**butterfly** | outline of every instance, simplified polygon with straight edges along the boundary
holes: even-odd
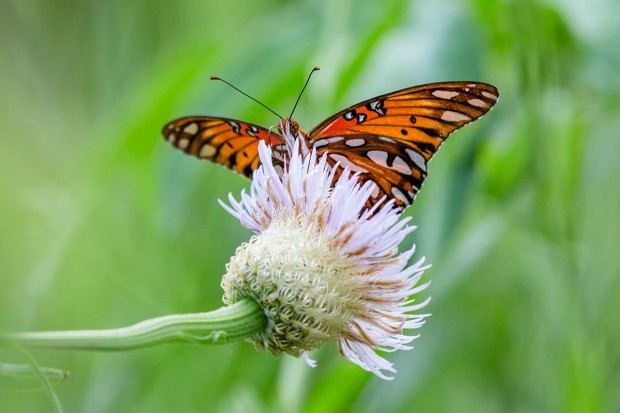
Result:
[[[315,149],[318,156],[327,155],[328,164],[337,169],[336,177],[343,173],[345,167],[358,174],[360,183],[374,182],[375,188],[366,205],[370,207],[384,197],[394,200],[395,206],[403,208],[411,204],[427,176],[428,164],[439,148],[452,132],[480,118],[494,106],[500,96],[497,88],[489,84],[478,82],[458,81],[435,83],[407,88],[372,98],[353,105],[329,117],[308,132],[300,128],[297,122],[290,118],[281,118],[277,131],[234,119],[204,116],[189,116],[173,120],[164,126],[163,133],[166,140],[185,153],[220,164],[250,178],[259,165],[258,144],[263,141],[272,148],[275,165],[281,167],[286,156],[286,136],[289,131],[293,136],[300,135],[308,150]]]

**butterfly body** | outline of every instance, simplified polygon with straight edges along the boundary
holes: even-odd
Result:
[[[369,99],[338,112],[307,132],[300,128],[298,123],[291,119],[281,119],[278,128],[269,129],[233,119],[201,116],[184,117],[168,123],[162,131],[166,139],[177,148],[198,158],[212,160],[250,178],[259,165],[258,144],[261,140],[272,147],[275,165],[281,165],[286,156],[286,136],[295,137],[300,134],[307,150],[315,149],[319,156],[326,154],[330,165],[338,168],[337,176],[346,168],[359,174],[360,182],[372,181],[377,185],[368,203],[369,207],[385,195],[398,206],[405,207],[411,204],[427,175],[427,165],[442,144],[452,132],[481,117],[493,107],[500,94],[494,86],[478,82],[443,82],[408,88]]]

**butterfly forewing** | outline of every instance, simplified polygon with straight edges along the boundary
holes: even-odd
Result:
[[[318,154],[327,153],[331,164],[339,163],[340,168],[346,167],[360,173],[360,181],[364,182],[370,180],[377,184],[377,189],[368,203],[369,207],[385,195],[395,200],[396,205],[404,207],[412,203],[427,174],[427,165],[440,146],[453,131],[481,117],[493,107],[499,96],[498,90],[490,85],[477,82],[443,82],[405,89],[370,99],[348,108],[327,119],[308,133],[309,145],[317,149]]]
[[[172,121],[165,125],[162,132],[167,140],[174,146],[184,152],[202,159],[207,159],[227,167],[250,178],[260,163],[258,152],[258,143],[262,140],[272,147],[274,155],[284,150],[284,138],[278,133],[250,123],[225,118],[198,116],[189,116]],[[282,164],[279,160],[274,157],[274,164]]]

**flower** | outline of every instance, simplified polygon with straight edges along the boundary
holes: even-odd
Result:
[[[296,356],[304,355],[312,367],[314,362],[307,358],[307,353],[327,342],[336,341],[340,353],[354,363],[383,379],[393,379],[385,372],[396,373],[393,364],[377,354],[377,350],[386,352],[413,348],[407,344],[418,336],[405,335],[403,330],[420,328],[428,315],[413,313],[426,305],[430,297],[419,304],[409,297],[425,289],[430,282],[417,286],[424,269],[424,258],[406,268],[415,248],[399,254],[398,245],[416,227],[408,225],[409,218],[401,219],[399,209],[390,201],[376,204],[370,211],[363,206],[374,190],[374,183],[359,184],[357,176],[346,169],[338,179],[324,156],[318,160],[315,151],[301,151],[304,146],[299,137],[295,140],[288,139],[288,162],[279,174],[273,166],[271,149],[261,142],[259,149],[261,165],[254,173],[249,196],[243,191],[239,202],[229,195],[230,206],[220,201],[224,208],[255,234],[248,242],[241,245],[229,262],[221,283],[224,292],[223,302],[230,304],[249,296],[263,308],[268,320],[267,329],[250,339],[256,346],[278,355],[284,352]]]

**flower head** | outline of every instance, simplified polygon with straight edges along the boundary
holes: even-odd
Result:
[[[256,234],[250,240],[239,247],[229,263],[221,284],[225,292],[223,301],[229,304],[249,296],[261,305],[268,319],[267,329],[251,339],[258,348],[266,349],[277,355],[283,352],[299,357],[327,342],[336,341],[341,354],[358,365],[384,379],[392,379],[383,372],[396,372],[392,364],[374,352],[412,348],[407,344],[417,337],[405,335],[402,330],[421,328],[428,314],[413,314],[427,304],[428,299],[420,303],[409,297],[426,288],[429,283],[417,285],[424,270],[423,259],[408,267],[406,266],[415,249],[398,253],[398,245],[416,227],[408,225],[409,218],[401,219],[399,209],[394,207],[392,201],[377,204],[369,211],[364,205],[373,192],[374,184],[369,181],[361,187],[356,175],[346,170],[335,180],[335,169],[330,167],[325,156],[318,160],[314,151],[302,154],[300,140],[289,140],[289,161],[281,174],[273,166],[271,149],[261,142],[259,150],[262,164],[254,173],[250,194],[242,193],[239,203],[229,194],[230,207],[220,201],[224,208]]]

